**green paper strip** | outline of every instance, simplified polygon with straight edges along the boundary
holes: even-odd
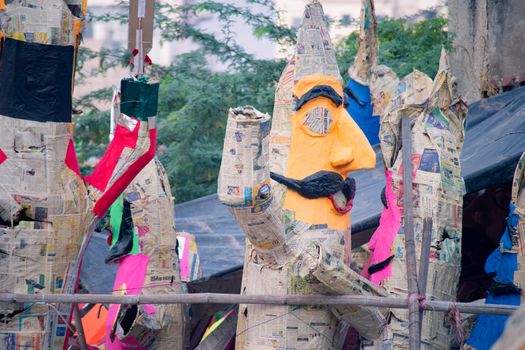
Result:
[[[121,224],[122,222],[124,209],[123,200],[124,195],[122,193],[117,199],[111,206],[109,210],[110,214],[110,224],[112,231],[112,239],[111,248],[117,242],[120,232]]]

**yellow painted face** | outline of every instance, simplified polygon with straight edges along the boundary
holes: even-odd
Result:
[[[366,137],[358,126],[348,114],[344,106],[342,85],[336,78],[324,75],[309,75],[297,82],[293,89],[294,94],[298,100],[305,103],[291,116],[291,142],[285,176],[294,179],[302,179],[317,172],[324,170],[337,173],[346,179],[348,172],[368,168],[374,168],[376,156]],[[334,207],[333,201],[326,197],[311,199],[305,198],[295,191],[287,190],[283,208],[293,211],[297,220],[311,224],[327,224],[329,229],[344,230],[350,227],[350,213],[342,214]],[[312,91],[331,90],[332,96],[327,98],[327,94],[312,94]],[[311,100],[308,96],[314,96]]]

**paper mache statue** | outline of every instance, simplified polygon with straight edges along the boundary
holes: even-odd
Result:
[[[487,259],[485,266],[485,271],[494,277],[486,299],[486,304],[523,305],[525,280],[525,243],[524,239],[525,231],[525,153],[523,153],[515,170],[512,186],[511,201],[509,205],[509,214],[506,221],[506,228],[500,240],[500,245]],[[492,348],[497,350],[508,349],[522,349],[525,345],[525,340],[523,336],[524,322],[523,306],[511,317],[499,315],[478,315],[475,325],[464,349],[476,349],[480,350]]]
[[[156,113],[158,84],[152,84],[145,81],[122,80],[123,100],[131,102],[127,105],[128,117],[120,119],[114,138],[101,162],[90,176],[83,179],[79,171],[72,135],[72,92],[75,60],[86,2],[54,0],[40,1],[10,1],[6,4],[0,0],[0,129],[2,133],[0,146],[0,292],[27,294],[74,293],[78,285],[79,267],[88,239],[83,239],[105,213],[140,171],[153,159],[156,143]],[[11,349],[53,349],[66,348],[72,334],[68,325],[71,319],[71,305],[62,304],[56,306],[43,304],[3,303],[0,307],[0,348]]]
[[[245,232],[249,241],[243,275],[242,292],[248,294],[347,294],[350,289],[354,294],[383,295],[381,291],[347,266],[351,251],[350,230],[350,212],[356,184],[347,174],[352,171],[374,167],[376,156],[363,133],[346,111],[342,83],[320,2],[314,0],[306,5],[294,55],[281,75],[276,92],[273,119],[249,106],[231,109],[229,114],[218,186],[219,199],[228,206]],[[349,322],[367,336],[378,337],[386,322],[385,315],[378,308],[310,306],[295,307],[262,305],[240,305],[236,349],[274,349],[278,348],[335,349],[340,318]]]
[[[119,264],[114,289],[114,294],[179,294],[184,292],[185,288],[181,280],[175,228],[173,199],[167,175],[161,162],[156,157],[144,167],[109,210],[109,228],[112,233],[110,250],[105,262]],[[187,344],[186,313],[186,306],[181,304],[169,304],[129,306],[115,304],[110,306],[108,313],[105,350],[119,349],[132,342],[144,349],[184,349]],[[119,119],[126,117],[120,113],[119,93],[114,93],[112,109],[112,126],[120,124]]]
[[[446,300],[454,300],[460,265],[461,211],[463,188],[459,162],[466,105],[453,97],[453,83],[444,54],[435,81],[416,71],[399,82],[391,70],[376,63],[377,49],[364,33],[360,38],[361,47],[350,75],[358,84],[369,85],[376,115],[381,117],[380,142],[387,174],[386,205],[398,208],[387,221],[396,222],[397,230],[386,241],[376,240],[370,260],[360,276],[350,269],[350,220],[347,212],[354,189],[347,172],[374,167],[374,154],[363,134],[344,110],[344,96],[339,74],[319,3],[314,1],[307,5],[298,37],[295,55],[283,72],[277,89],[273,120],[270,127],[269,116],[248,107],[230,110],[218,188],[220,199],[229,206],[249,239],[243,277],[243,292],[247,294],[336,294],[393,295],[407,298],[406,266],[404,258],[402,185],[400,119],[405,116],[412,118],[415,205],[414,216],[418,257],[420,251],[422,222],[427,216],[434,219],[429,281],[439,280],[439,284],[429,283],[428,296]],[[406,310],[389,310],[360,306],[340,308],[251,305],[240,308],[237,335],[237,349],[273,349],[277,347],[332,349],[335,345],[334,332],[340,319],[358,330],[364,339],[362,347],[403,349],[408,347],[408,322]],[[451,331],[444,326],[444,315],[426,313],[423,331],[423,347],[442,349],[449,347]],[[373,8],[363,10],[362,29],[367,19],[375,23]],[[347,88],[347,99],[356,98]],[[373,273],[383,273],[374,280]],[[385,251],[390,254],[380,260]]]
[[[412,149],[414,212],[414,221],[417,262],[420,258],[423,224],[424,218],[433,218],[433,224],[426,298],[455,301],[460,272],[461,254],[462,199],[464,188],[460,165],[460,155],[464,137],[464,121],[466,114],[466,103],[454,95],[454,79],[450,73],[446,54],[443,49],[438,73],[433,81],[423,73],[416,70],[400,81],[390,68],[377,64],[377,49],[376,24],[373,1],[363,0],[358,54],[349,72],[353,86],[357,84],[369,87],[375,115],[380,115],[379,136],[385,169],[386,185],[383,198],[384,205],[379,226],[369,242],[370,256],[362,271],[363,276],[383,288],[391,295],[406,299],[408,291],[406,273],[405,248],[403,230],[404,214],[402,178],[402,157],[404,149],[401,140],[401,117],[411,118],[413,144]],[[391,310],[388,324],[383,333],[382,339],[365,342],[365,348],[386,348],[401,349],[408,348],[408,314],[406,310]],[[446,324],[443,313],[426,312],[422,321],[422,347],[430,349],[448,349],[452,338],[451,327]]]

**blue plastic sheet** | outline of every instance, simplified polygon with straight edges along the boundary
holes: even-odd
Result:
[[[514,273],[517,269],[517,253],[505,252],[511,250],[512,246],[509,228],[507,228],[502,236],[500,240],[500,246],[488,257],[485,265],[485,269],[488,274],[495,274],[494,278],[499,281],[513,283],[514,277]],[[470,338],[466,343],[479,350],[489,350],[492,346],[499,338],[504,331],[505,323],[509,316],[491,315],[480,315],[477,320]],[[486,300],[486,304],[497,304],[520,305],[520,294],[495,295],[489,293]],[[514,205],[510,204],[510,216],[512,226],[516,227],[518,220],[518,215],[514,214]]]
[[[373,116],[373,106],[371,100],[371,96],[369,87],[361,84],[351,78],[346,87],[346,88],[350,89],[357,98],[357,100],[351,96],[349,96],[347,110],[350,115],[363,131],[371,145],[379,144],[379,116]]]

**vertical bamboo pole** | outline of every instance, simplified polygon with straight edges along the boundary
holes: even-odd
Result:
[[[75,324],[76,325],[78,342],[81,350],[88,350],[87,344],[86,342],[85,335],[80,315],[78,304],[73,304],[73,313]]]
[[[420,350],[420,329],[419,325],[420,321],[416,264],[416,257],[414,236],[413,215],[412,186],[412,137],[410,121],[409,117],[403,117],[401,120],[401,128],[403,151],[403,186],[404,208],[404,224],[405,244],[407,271],[408,293],[409,323],[409,348],[412,350]]]
[[[426,298],[426,291],[428,274],[430,249],[431,244],[432,228],[433,223],[432,218],[428,217],[424,219],[423,228],[423,235],[422,240],[420,261],[418,279],[418,286],[419,294]],[[424,310],[420,307],[420,333],[422,328],[423,320],[423,316]]]

